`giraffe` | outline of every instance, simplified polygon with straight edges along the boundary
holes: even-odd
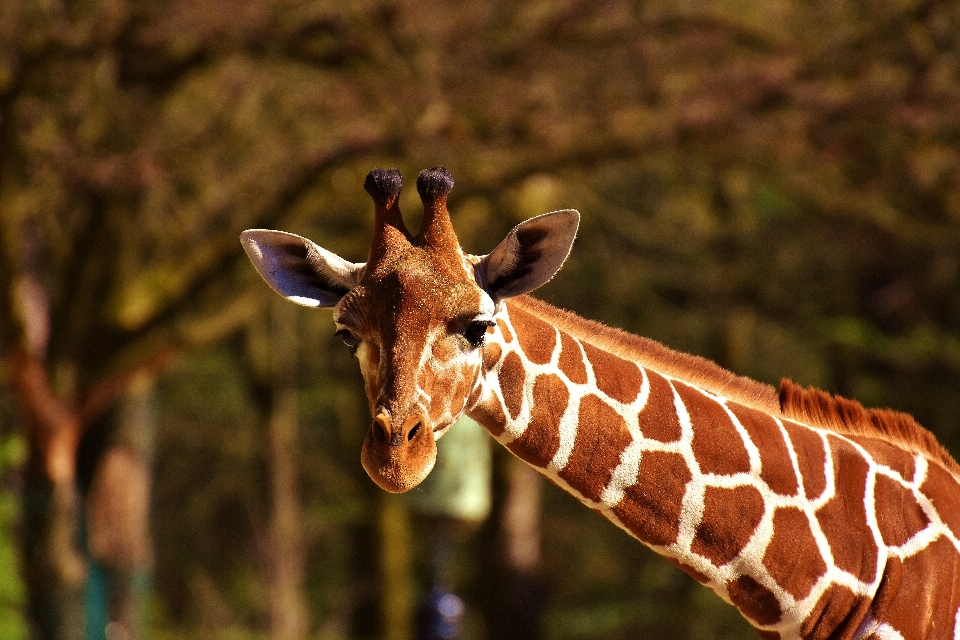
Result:
[[[366,263],[351,263],[300,236],[273,230],[246,230],[241,240],[254,266],[273,289],[297,304],[333,309],[336,331],[359,361],[372,418],[361,451],[362,465],[377,485],[392,493],[412,489],[428,475],[436,458],[436,442],[464,413],[475,419],[500,443],[566,491],[734,605],[764,638],[877,639],[960,638],[960,467],[929,433],[907,415],[889,410],[868,410],[858,403],[783,380],[779,389],[730,373],[714,363],[569,313],[526,295],[555,276],[570,251],[580,219],[577,210],[554,211],[522,222],[485,257],[462,252],[445,204],[454,181],[441,166],[421,172],[416,185],[425,210],[418,234],[408,232],[398,206],[402,180],[399,170],[371,170],[364,185],[375,204],[375,233]]]

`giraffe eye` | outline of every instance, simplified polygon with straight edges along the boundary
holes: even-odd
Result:
[[[493,325],[493,321],[489,320],[475,320],[469,324],[463,334],[466,339],[472,347],[477,348],[483,344],[485,335],[487,328]]]
[[[351,354],[355,354],[358,348],[360,341],[352,332],[344,328],[336,331],[334,335],[340,337],[350,350]]]

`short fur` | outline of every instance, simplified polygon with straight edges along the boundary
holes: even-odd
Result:
[[[787,379],[782,379],[779,396],[781,411],[785,418],[832,430],[841,434],[877,438],[922,454],[938,462],[954,474],[960,476],[960,466],[943,447],[932,433],[923,427],[908,414],[888,409],[867,409],[856,401],[833,395],[814,388],[804,388]]]
[[[530,296],[520,296],[512,299],[510,304],[517,306],[541,319],[558,326],[581,341],[633,360],[662,374],[682,380],[715,394],[774,415],[781,413],[776,391],[773,387],[733,373],[704,358],[675,351],[655,341],[581,317],[571,312],[555,308]]]
[[[520,296],[512,300],[511,304],[560,327],[582,341],[634,360],[662,374],[680,379],[718,395],[774,415],[846,435],[874,438],[918,452],[939,463],[955,475],[960,476],[960,466],[940,444],[932,433],[917,423],[910,415],[888,409],[866,409],[860,403],[815,389],[805,389],[787,379],[782,379],[779,395],[773,387],[733,373],[706,359],[673,350],[653,340],[628,333],[556,308],[529,296]]]

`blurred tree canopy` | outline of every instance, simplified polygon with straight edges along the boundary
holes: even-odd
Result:
[[[781,376],[912,413],[956,453],[960,446],[960,4],[906,0],[742,0],[460,1],[159,0],[7,0],[0,5],[0,421],[6,451],[26,444],[26,460],[4,455],[4,490],[20,497],[19,516],[0,513],[8,540],[17,518],[24,592],[0,592],[1,611],[20,610],[38,637],[80,637],[92,566],[106,566],[114,586],[152,566],[154,590],[148,615],[156,635],[258,635],[275,628],[268,604],[278,499],[276,473],[283,459],[296,468],[288,494],[298,499],[303,575],[296,579],[312,637],[383,637],[377,616],[377,515],[384,502],[359,470],[359,447],[368,418],[354,362],[332,340],[328,315],[299,313],[294,323],[299,436],[295,449],[271,449],[271,426],[282,390],[271,383],[276,346],[269,291],[244,261],[237,237],[244,227],[275,227],[301,233],[354,261],[365,259],[372,217],[361,179],[372,166],[399,166],[410,179],[419,169],[443,163],[457,179],[450,206],[465,250],[484,253],[516,222],[551,209],[574,206],[584,214],[579,239],[563,272],[537,295],[559,305],[715,360],[739,372],[774,384]],[[746,629],[731,609],[579,505],[549,488],[543,498],[542,580],[547,598],[543,634],[547,638],[738,637]],[[481,611],[467,622],[471,638],[493,634],[496,550],[501,543],[495,517],[466,545],[459,581]],[[144,511],[109,508],[149,488],[153,500],[151,541]],[[127,548],[104,534],[118,527],[140,541]],[[414,523],[413,548],[423,550],[423,525]],[[415,197],[403,194],[408,217],[417,219]]]

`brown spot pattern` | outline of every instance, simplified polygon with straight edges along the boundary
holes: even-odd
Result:
[[[847,436],[853,441],[864,447],[873,460],[897,473],[903,478],[908,481],[912,480],[915,472],[914,455],[887,442],[871,438],[852,436]]]
[[[498,436],[502,435],[505,430],[505,426],[506,418],[500,403],[496,398],[492,398],[487,401],[478,405],[470,412],[470,416],[474,419],[493,435]]]
[[[559,475],[588,499],[598,501],[620,459],[622,452],[633,440],[622,417],[596,395],[588,395],[581,401],[579,409],[577,437],[568,463]]]
[[[795,598],[799,600],[805,598],[818,580],[827,570],[826,562],[822,558],[811,529],[809,520],[801,510],[793,507],[783,507],[776,510],[773,517],[773,526],[774,534],[763,557],[763,563],[773,579]]]
[[[743,575],[727,583],[727,588],[731,601],[745,616],[761,625],[773,625],[780,621],[782,612],[779,602],[773,593],[750,576]]]
[[[650,386],[648,398],[646,404],[639,414],[638,419],[640,431],[645,437],[663,442],[675,442],[680,440],[682,432],[674,400],[674,395],[672,387],[664,377],[652,371],[647,370],[648,382]]]
[[[482,385],[476,384],[473,388],[469,395],[465,404],[465,407],[470,408],[477,404],[481,396],[483,389]]]
[[[451,388],[454,381],[442,378],[433,378],[434,384],[428,388],[431,395],[435,397],[452,398]],[[428,408],[428,416],[432,426],[436,426],[444,415],[448,408],[446,404],[441,402],[431,402]]]
[[[483,362],[482,366],[484,371],[488,371],[492,369],[499,360],[502,354],[502,349],[499,344],[493,343],[488,343],[484,345],[482,354]]]
[[[729,416],[720,404],[687,384],[677,381],[674,386],[685,406],[693,428],[692,448],[702,473],[708,474],[731,475],[742,472],[749,472],[750,468],[749,456],[742,439]]]
[[[513,334],[510,328],[506,322],[502,319],[498,318],[496,321],[502,335],[505,343],[509,343],[513,341]]]
[[[586,384],[588,380],[586,369],[580,349],[574,339],[566,333],[561,333],[561,352],[558,363],[559,367],[571,382],[578,384]]]
[[[926,478],[920,489],[930,500],[943,521],[956,536],[960,536],[960,498],[957,479],[937,463],[930,461]]]
[[[529,313],[522,312],[514,314],[514,323],[519,329],[516,334],[521,350],[529,361],[536,364],[546,364],[551,360],[552,354],[556,345],[557,335],[555,328]]]
[[[461,371],[458,375],[458,380],[453,395],[453,402],[458,403],[462,401],[459,399],[466,399],[471,393],[472,387],[477,381],[472,369],[467,372],[471,374],[466,376],[464,371]],[[458,412],[462,405],[455,405],[454,407]]]
[[[652,545],[669,545],[677,539],[683,498],[692,475],[682,455],[670,452],[648,451],[643,454],[639,467],[637,483],[626,490],[623,498],[613,511],[620,521],[640,540]]]
[[[894,480],[882,475],[877,475],[874,492],[875,511],[881,536],[885,544],[892,546],[898,546],[903,544],[917,533],[925,528],[929,522],[912,492]]]
[[[533,402],[530,423],[522,435],[507,445],[510,450],[523,460],[540,468],[546,467],[555,455],[559,447],[559,420],[569,399],[569,393],[565,385],[559,377],[553,374],[542,374],[536,378],[533,391]]]
[[[470,391],[471,379],[466,375],[472,373],[472,367],[458,369],[454,372],[447,372],[442,375],[437,375],[437,370],[429,365],[421,371],[421,376],[418,386],[426,391],[431,397],[449,399],[449,404],[442,402],[430,402],[428,409],[428,417],[432,427],[438,426],[443,419],[459,411],[462,405],[458,404],[465,400]],[[433,349],[434,361],[444,362],[447,350],[435,343]]]
[[[816,517],[831,549],[835,564],[838,568],[849,572],[863,581],[870,582],[876,576],[878,548],[867,523],[865,498],[867,477],[869,466],[866,460],[850,443],[833,436],[828,436],[833,457],[836,494],[816,512]]]
[[[801,422],[824,427],[829,430],[842,435],[887,441],[897,448],[921,452],[927,457],[940,463],[960,477],[960,466],[938,442],[933,434],[921,426],[908,414],[888,409],[867,409],[858,402],[811,388],[805,389],[784,378],[779,395],[780,406],[784,415]]]
[[[834,584],[825,590],[810,613],[801,625],[800,635],[806,640],[821,640],[851,638],[862,621],[866,614],[871,602],[869,598],[858,596],[845,586]]]
[[[592,366],[596,380],[596,385],[598,389],[613,399],[626,404],[634,401],[637,397],[642,385],[642,375],[636,364],[607,352],[601,350],[587,343],[583,343],[584,352]]]
[[[783,421],[784,427],[792,443],[797,457],[798,465],[806,497],[811,500],[821,495],[826,488],[826,479],[825,470],[826,454],[823,442],[819,434],[808,427],[789,421]]]
[[[900,558],[892,556],[887,559],[882,576],[872,603],[871,607],[874,618],[880,620],[885,620],[887,612],[891,605],[897,602],[901,586],[903,564]],[[897,628],[903,628],[898,623]]]
[[[728,407],[734,414],[747,432],[751,441],[758,449],[761,461],[760,477],[773,492],[786,496],[797,495],[799,488],[796,473],[791,463],[787,446],[777,422],[770,416],[754,409],[737,404],[729,403]]]
[[[380,390],[381,380],[380,371],[380,349],[375,345],[371,344],[368,348],[359,349],[357,353],[358,359],[364,358],[360,369],[368,374],[364,378],[364,384],[367,397],[369,399],[378,397]]]
[[[764,510],[764,504],[762,496],[758,490],[750,485],[731,488],[707,487],[704,496],[704,508],[702,518],[691,545],[691,551],[705,557],[716,566],[723,566],[738,556],[749,540],[762,518]]]
[[[888,620],[907,638],[941,638],[952,637],[952,624],[960,596],[960,558],[950,541],[944,537],[940,537],[918,553],[903,560],[895,597],[890,597],[883,610],[878,613]]]
[[[702,584],[706,584],[710,581],[709,577],[690,566],[675,558],[667,556],[664,556],[669,562],[689,575]]]
[[[524,369],[521,359],[515,352],[511,352],[505,358],[498,374],[499,385],[508,411],[511,419],[516,419],[521,410],[524,390]]]

